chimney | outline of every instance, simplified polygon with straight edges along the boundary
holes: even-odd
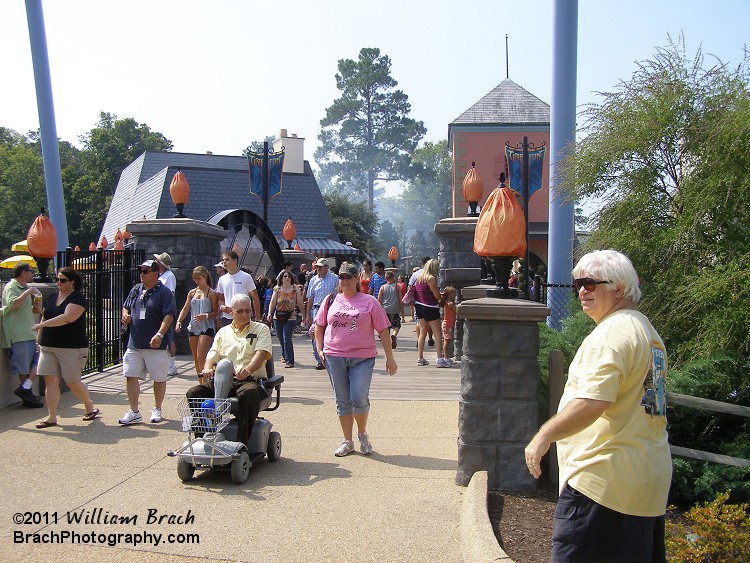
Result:
[[[283,173],[304,173],[304,138],[298,138],[296,134],[289,136],[287,129],[280,129],[278,138],[273,143],[273,148],[275,152],[280,151],[282,146],[285,148],[285,154],[283,168]]]

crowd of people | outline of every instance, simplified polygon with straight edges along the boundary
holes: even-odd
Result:
[[[169,253],[158,253],[138,266],[139,282],[132,287],[123,304],[121,314],[124,348],[122,364],[129,410],[118,421],[123,426],[144,422],[140,407],[141,382],[151,379],[154,401],[148,421],[159,424],[163,419],[162,407],[169,377],[177,374],[175,336],[187,333],[197,384],[188,394],[192,398],[212,393],[215,369],[231,369],[236,386],[230,391],[241,397],[248,435],[257,412],[258,392],[249,383],[265,374],[264,366],[271,358],[271,336],[279,338],[283,368],[295,368],[294,332],[308,330],[316,369],[328,371],[345,440],[336,451],[337,457],[353,452],[353,425],[356,420],[361,453],[368,454],[372,449],[366,430],[369,388],[376,355],[375,332],[379,335],[386,358],[386,370],[392,375],[397,369],[393,354],[407,309],[413,318],[418,336],[419,365],[429,364],[424,358],[425,342],[435,346],[437,368],[453,365],[442,344],[452,338],[455,319],[455,290],[447,287],[441,294],[437,285],[438,260],[426,258],[409,280],[385,269],[384,263],[364,260],[361,267],[345,261],[334,274],[329,258],[317,258],[309,271],[305,263],[295,273],[292,262],[286,261],[276,278],[254,277],[239,267],[239,255],[227,250],[213,267],[216,280],[204,265],[192,269],[192,286],[180,308],[175,299],[177,283]],[[47,417],[36,425],[40,429],[56,426],[61,378],[84,406],[83,421],[92,421],[101,415],[81,378],[88,356],[87,313],[81,275],[70,267],[59,268],[55,279],[58,290],[44,298],[32,285],[32,268],[20,263],[3,292],[3,346],[9,350],[10,367],[20,380],[15,393],[30,408],[45,407],[31,387],[38,374],[44,377]],[[412,307],[401,302],[411,285],[418,297]],[[242,335],[249,330],[255,340],[249,345]],[[440,308],[445,314],[441,327]]]

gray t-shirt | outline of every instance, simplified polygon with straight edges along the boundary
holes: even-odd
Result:
[[[399,297],[398,286],[394,283],[382,285],[381,289],[382,293],[382,298],[381,302],[384,309],[387,314],[398,314],[400,310],[399,303]]]

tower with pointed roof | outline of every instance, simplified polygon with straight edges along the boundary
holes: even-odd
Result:
[[[475,161],[478,175],[484,186],[482,205],[491,191],[497,186],[500,172],[507,172],[505,149],[506,142],[512,147],[519,147],[525,135],[534,147],[550,146],[550,106],[511,80],[507,78],[449,124],[448,136],[453,158],[453,217],[465,217],[468,204],[462,197],[462,180]],[[542,177],[542,188],[531,196],[529,204],[529,237],[530,267],[534,270],[539,263],[547,264],[548,230],[549,169],[547,165],[549,155],[545,155],[545,164]]]

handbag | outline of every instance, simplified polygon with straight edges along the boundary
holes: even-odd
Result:
[[[401,301],[402,305],[410,306],[414,305],[416,298],[416,290],[414,285],[409,285],[407,291]]]

